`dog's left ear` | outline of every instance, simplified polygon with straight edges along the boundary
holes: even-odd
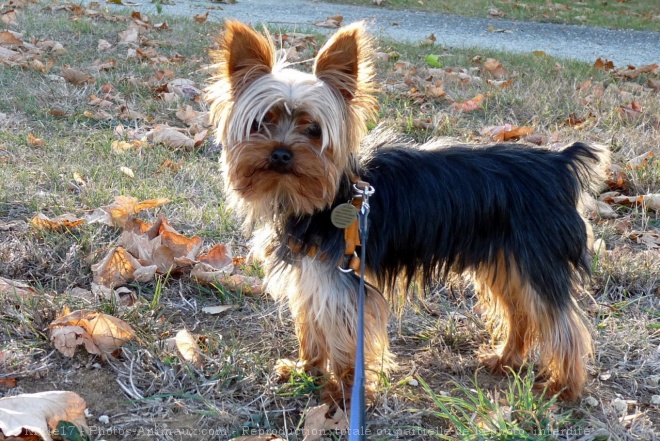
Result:
[[[315,76],[337,90],[348,100],[358,97],[362,94],[371,92],[373,72],[373,39],[366,34],[364,22],[357,22],[340,29],[321,49],[316,57],[314,65],[314,72]]]

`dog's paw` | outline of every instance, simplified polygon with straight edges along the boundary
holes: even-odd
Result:
[[[295,372],[304,372],[304,367],[302,362],[289,359],[279,359],[276,363],[274,369],[277,382],[283,383],[288,381]]]
[[[505,357],[493,351],[483,351],[478,356],[479,362],[493,374],[501,375],[505,375],[512,371],[519,371],[524,363],[524,359],[513,360],[509,357]]]
[[[544,392],[546,397],[551,397],[558,394],[559,400],[571,402],[577,400],[580,396],[581,389],[576,387],[572,387],[569,385],[562,384],[551,377],[547,378],[543,376],[539,376],[533,386],[533,390],[539,393]]]
[[[301,374],[305,373],[314,376],[318,376],[323,375],[321,371],[311,363],[301,360],[296,361],[289,359],[280,359],[276,362],[275,369],[276,381],[281,382],[285,382],[289,380],[293,374]]]
[[[502,375],[507,374],[508,370],[502,362],[501,358],[498,354],[491,352],[485,352],[478,355],[478,360],[489,372],[493,374]]]

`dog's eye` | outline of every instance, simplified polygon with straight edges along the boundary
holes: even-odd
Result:
[[[319,139],[322,135],[322,131],[320,125],[316,123],[314,123],[309,126],[306,130],[307,135],[313,138]]]
[[[275,115],[274,114],[272,111],[268,111],[263,117],[262,122],[264,124],[268,124],[274,122]]]
[[[270,111],[263,116],[261,120],[256,119],[252,121],[251,129],[251,133],[256,133],[262,130],[263,127],[274,122],[275,115]]]

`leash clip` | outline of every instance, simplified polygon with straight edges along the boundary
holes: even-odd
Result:
[[[347,274],[354,273],[354,270],[348,266],[345,268],[340,265],[337,267],[340,272]],[[358,257],[356,252],[354,252],[353,256],[350,258],[356,258]]]
[[[369,211],[369,199],[375,192],[375,188],[368,183],[364,181],[359,181],[353,184],[354,193],[353,198],[362,198],[362,205],[361,203],[360,213],[366,216]]]

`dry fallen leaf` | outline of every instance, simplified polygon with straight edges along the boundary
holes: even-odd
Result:
[[[488,58],[485,62],[483,66],[485,70],[489,72],[494,78],[499,79],[509,75],[509,71],[497,60],[490,58]]]
[[[629,187],[629,180],[627,175],[625,171],[619,165],[615,164],[610,164],[610,170],[606,178],[605,182],[609,190],[627,190]]]
[[[534,127],[528,126],[519,127],[506,124],[507,125],[490,127],[481,131],[482,135],[488,136],[496,142],[503,142],[511,140],[516,140],[531,135],[534,131]]]
[[[66,81],[75,85],[80,86],[85,84],[94,82],[94,78],[88,74],[79,70],[71,68],[62,68],[62,76]]]
[[[119,44],[128,45],[137,45],[139,39],[139,35],[138,30],[135,26],[131,26],[123,32],[118,33],[119,39]]]
[[[485,98],[483,94],[479,94],[471,99],[467,101],[463,102],[457,102],[453,103],[451,107],[456,110],[463,113],[473,111],[479,109],[484,99]]]
[[[185,107],[179,107],[176,112],[176,117],[189,126],[194,124],[198,124],[204,126],[208,126],[209,124],[208,118],[209,116],[208,112],[201,112],[195,111],[189,104]]]
[[[240,292],[246,295],[261,295],[263,291],[262,281],[257,277],[247,276],[240,274],[234,274],[221,280],[221,284],[231,291]]]
[[[199,256],[198,261],[193,268],[191,272],[191,277],[195,279],[199,282],[211,285],[220,283],[234,271],[234,266],[232,257],[225,245],[219,244],[212,248],[209,252]]]
[[[412,122],[414,128],[420,129],[423,130],[433,130],[435,129],[435,125],[432,119],[430,118],[425,118],[423,119],[419,118],[415,118]]]
[[[112,47],[111,43],[103,39],[99,39],[97,45],[97,51],[102,52],[110,50]]]
[[[618,70],[615,74],[619,76],[624,77],[630,79],[634,79],[645,73],[655,73],[658,69],[658,64],[650,64],[637,68],[630,66],[626,69],[622,70]]]
[[[35,136],[30,133],[27,134],[27,139],[28,145],[32,146],[33,147],[42,148],[46,145],[44,139],[35,137]]]
[[[118,169],[125,175],[131,178],[134,178],[135,176],[134,172],[130,168],[123,166],[122,166]]]
[[[233,270],[233,259],[226,245],[222,244],[217,244],[206,253],[203,254],[198,257],[199,261],[207,264],[219,270],[224,270],[231,273]]]
[[[653,231],[634,231],[630,233],[627,237],[639,244],[643,244],[649,249],[660,249],[660,233]]]
[[[113,116],[109,113],[107,111],[101,110],[97,112],[96,112],[89,110],[84,110],[83,115],[91,119],[98,120],[98,121],[105,120],[112,120]]]
[[[36,43],[36,46],[40,49],[46,51],[52,54],[59,55],[66,53],[66,51],[62,44],[56,41],[50,40],[41,40]]]
[[[643,201],[647,208],[649,208],[660,212],[660,193],[656,193],[658,194],[648,194],[643,196]]]
[[[157,125],[150,134],[151,141],[155,144],[162,144],[168,147],[175,148],[194,148],[195,144],[195,141],[186,135],[174,128],[162,125]]]
[[[165,218],[161,215],[155,223],[150,225],[142,222],[137,219],[129,219],[125,225],[125,229],[117,244],[122,247],[142,265],[154,265],[159,273],[163,274],[174,273],[179,273],[198,263],[197,256],[202,246],[202,239],[196,236],[190,238],[180,234],[171,227]],[[109,274],[108,279],[112,280]],[[114,266],[114,270],[119,269]]]
[[[607,203],[602,201],[597,201],[597,210],[598,216],[604,219],[612,219],[618,217],[618,213]]]
[[[548,143],[548,137],[544,135],[540,134],[533,134],[526,136],[522,139],[527,142],[538,145],[544,145]]]
[[[35,290],[30,286],[21,282],[13,280],[0,277],[0,294],[14,295],[24,299],[32,297],[35,295]]]
[[[86,403],[80,396],[73,392],[57,391],[30,394],[23,394],[10,397],[0,398],[0,430],[5,437],[19,437],[24,430],[36,433],[45,441],[52,441],[50,431],[56,429],[60,420],[72,423],[81,430],[89,433],[89,429],[86,423],[85,416]]]
[[[201,94],[202,92],[195,84],[193,80],[186,78],[177,78],[169,81],[166,85],[166,90],[171,93],[173,93],[177,96],[183,98],[193,100]]]
[[[491,25],[487,27],[487,29],[489,32],[498,33],[503,33],[510,34],[514,32],[510,29],[507,29],[497,28]]]
[[[174,162],[170,159],[166,159],[160,164],[159,169],[160,171],[164,171],[165,169],[169,169],[170,171],[175,172],[179,170],[183,165],[183,159],[178,160],[180,161]]]
[[[316,26],[330,28],[338,28],[340,27],[343,20],[343,16],[337,15],[339,16],[333,16],[329,17],[325,20],[321,21],[315,23]]]
[[[640,195],[636,196],[628,196],[620,195],[616,192],[609,192],[600,196],[600,200],[612,204],[616,204],[628,206],[635,206],[643,204],[643,196]]]
[[[437,37],[433,34],[435,33],[431,33],[431,34],[420,41],[420,46],[433,46],[437,40]]]
[[[48,218],[44,213],[39,213],[33,217],[30,222],[35,228],[42,230],[46,230],[59,231],[76,227],[85,222],[85,219],[78,218],[71,214],[65,214],[52,219]]]
[[[117,196],[112,204],[98,208],[91,214],[85,217],[88,223],[102,223],[111,226],[123,227],[126,223],[130,216],[132,216],[144,210],[154,208],[171,202],[166,198],[151,199],[139,202],[137,198],[128,196]]]
[[[113,316],[91,310],[78,310],[57,319],[48,326],[54,334],[59,329],[67,329],[79,327],[85,331],[103,355],[111,354],[121,347],[130,340],[136,337],[135,333],[131,327],[125,322]],[[70,352],[70,346],[65,346],[62,350]],[[71,338],[65,335],[65,341],[70,342]],[[83,340],[78,344],[84,344]],[[60,330],[58,336],[62,335]],[[53,333],[50,338],[53,340]],[[56,340],[61,343],[61,339]],[[59,351],[60,347],[56,346]]]
[[[648,160],[654,157],[654,154],[651,150],[633,158],[626,162],[626,169],[632,170],[644,168],[648,167]]]
[[[50,338],[55,348],[67,357],[73,357],[78,346],[84,346],[89,354],[102,355],[102,351],[94,342],[90,334],[81,326],[63,326],[52,329]]]
[[[234,305],[217,305],[219,306],[214,306],[206,307],[202,308],[202,312],[212,315],[217,315],[229,310],[234,309]]]
[[[485,80],[488,85],[502,89],[510,87],[513,83],[513,78],[506,80]]]
[[[124,141],[116,141],[118,140],[111,142],[111,148],[114,153],[116,153],[121,154],[134,149],[135,145],[131,143]]]
[[[147,282],[153,280],[158,268],[156,265],[148,265],[144,266],[134,257],[122,247],[117,247],[110,250],[105,257],[91,268],[94,275],[94,283],[112,288],[122,286],[131,281]]]
[[[206,138],[208,134],[208,130],[204,129],[194,135],[193,139],[194,143],[194,147],[197,148],[203,143]]]
[[[203,244],[202,239],[196,236],[189,238],[173,231],[161,231],[159,236],[161,242],[161,246],[155,249],[153,255],[153,261],[158,266],[159,270],[169,272],[184,267],[190,267],[195,261],[197,255]]]
[[[642,108],[640,104],[636,101],[632,101],[629,105],[623,106],[618,107],[619,114],[621,115],[622,119],[629,121],[633,121],[638,120],[642,113]]]
[[[198,14],[194,16],[194,20],[199,23],[203,23],[207,21],[209,13],[209,11],[208,11],[204,14]]]
[[[660,194],[635,195],[631,196],[620,195],[618,192],[609,192],[601,195],[600,197],[602,201],[612,204],[618,204],[633,207],[638,206],[642,206],[656,211],[660,211]]]
[[[0,18],[3,23],[8,25],[11,26],[16,26],[18,25],[17,18],[17,11],[13,10],[8,10],[10,11],[5,12],[0,15]]]
[[[176,346],[181,356],[184,360],[189,362],[199,369],[203,367],[203,359],[199,345],[196,338],[187,330],[183,329],[176,334],[175,340]]]
[[[14,377],[2,377],[4,378],[0,378],[0,387],[10,388],[14,388],[17,387],[17,379]]]
[[[305,415],[305,422],[303,430],[304,441],[315,441],[321,439],[326,431],[347,430],[349,426],[347,416],[341,408],[338,408],[333,416],[328,416],[329,408],[328,404],[325,404],[308,409]]]
[[[606,60],[601,57],[599,57],[595,62],[593,66],[596,69],[606,70],[610,70],[614,69],[614,65],[612,61]]]
[[[5,30],[0,33],[0,45],[10,48],[14,48],[23,45],[23,40],[10,31]]]

